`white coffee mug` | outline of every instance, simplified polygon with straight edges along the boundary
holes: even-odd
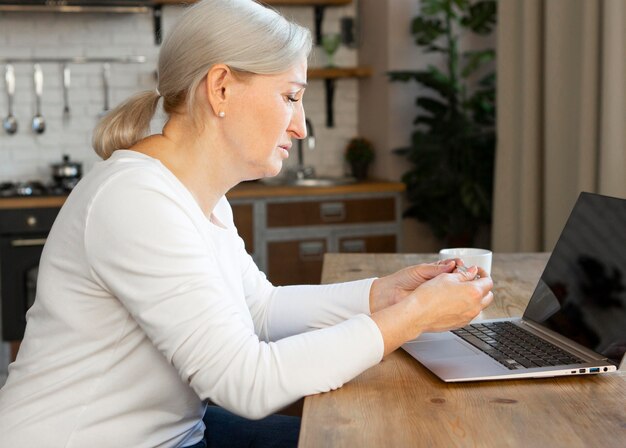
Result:
[[[492,251],[486,249],[474,248],[446,248],[440,250],[439,255],[440,260],[459,258],[461,259],[466,267],[476,266],[482,268],[489,275],[491,274],[492,256]]]

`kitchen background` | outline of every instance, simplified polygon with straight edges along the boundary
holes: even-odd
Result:
[[[16,86],[14,114],[19,124],[19,130],[15,135],[0,134],[0,181],[50,180],[50,165],[60,161],[63,154],[83,163],[86,172],[98,159],[90,145],[92,129],[104,107],[103,70],[102,64],[69,64],[71,79],[69,97],[71,119],[64,121],[61,66],[56,63],[41,63],[44,77],[42,112],[46,122],[46,131],[38,136],[31,131],[30,124],[34,114],[33,65],[25,63],[15,64]],[[142,64],[111,64],[110,99],[112,107],[137,91],[155,88],[154,74],[159,48],[155,43],[152,14],[80,13],[81,14],[0,12],[0,58],[77,57],[120,58],[128,56],[146,56],[146,62]],[[305,162],[314,166],[320,174],[338,176],[344,173],[342,153],[347,141],[357,133],[358,81],[354,79],[339,80],[335,100],[335,128],[325,128],[324,84],[322,80],[311,82],[306,95],[306,112],[314,127],[318,144],[318,150],[305,153]],[[355,4],[343,7],[327,8],[324,20],[324,32],[339,32],[341,17],[355,17]],[[282,11],[289,17],[313,29],[313,9],[305,7],[282,7]],[[355,66],[357,62],[357,50],[342,46],[335,56],[336,64],[343,66]],[[163,11],[163,30],[165,34],[184,8],[177,6],[164,6]],[[311,65],[325,64],[325,55],[316,47]],[[162,115],[154,120],[153,131],[159,132],[164,119]],[[3,117],[7,115],[4,82],[1,103]],[[288,161],[287,166],[295,164],[295,152]]]
[[[0,131],[0,182],[51,181],[51,164],[58,163],[64,154],[82,163],[85,172],[99,159],[90,146],[92,130],[104,108],[103,64],[70,64],[69,119],[63,119],[62,69],[59,63],[41,63],[44,82],[42,101],[42,114],[47,122],[44,134],[34,134],[30,125],[35,112],[35,97],[33,83],[33,65],[29,63],[14,63],[16,82],[13,113],[19,125],[18,131],[12,135]],[[0,58],[54,58],[75,57],[120,58],[128,56],[145,56],[147,62],[140,64],[110,64],[110,104],[112,108],[136,91],[155,88],[154,74],[159,48],[155,43],[152,14],[82,13],[44,13],[0,12]],[[324,82],[320,80],[311,81],[306,94],[306,114],[313,124],[317,141],[317,150],[305,152],[305,163],[314,166],[319,174],[337,176],[344,175],[343,150],[348,140],[357,134],[358,82],[355,78],[338,81],[334,101],[335,127],[326,128]],[[325,32],[339,32],[341,17],[355,17],[356,3],[343,7],[326,8],[323,25]],[[281,12],[313,30],[314,26],[313,7],[284,7]],[[356,66],[358,61],[357,48],[340,47],[334,61],[341,66]],[[184,9],[179,6],[163,6],[163,30],[164,36]],[[4,383],[9,357],[8,344],[3,343],[0,352],[0,385]],[[323,65],[327,59],[317,46],[309,65]],[[0,105],[2,118],[7,115],[6,87],[2,81]],[[159,113],[153,122],[152,131],[159,132],[165,117]],[[295,150],[286,163],[286,168],[296,164]],[[4,76],[4,65],[0,65]]]
[[[372,76],[365,78],[342,78],[337,81],[334,102],[334,128],[327,127],[324,81],[319,79],[310,80],[304,102],[306,114],[315,129],[316,149],[304,153],[305,164],[314,166],[318,175],[341,176],[349,172],[342,155],[350,138],[363,135],[374,143],[377,157],[369,173],[372,177],[384,180],[399,181],[407,162],[390,151],[406,144],[413,128],[417,84],[390,83],[386,74],[388,70],[421,69],[436,61],[430,55],[422,54],[410,35],[410,19],[419,13],[420,0],[355,0],[349,5],[325,8],[322,29],[324,33],[340,31],[342,18],[352,18],[355,23],[356,44],[340,47],[334,58],[336,65],[344,67],[364,66],[372,68]],[[69,94],[70,117],[63,120],[62,66],[57,63],[41,63],[44,80],[42,110],[46,123],[45,133],[37,135],[30,129],[35,110],[35,98],[33,84],[33,67],[31,63],[15,63],[16,89],[14,101],[14,114],[20,127],[13,136],[0,131],[0,182],[52,181],[51,165],[60,162],[64,154],[82,164],[86,173],[98,159],[90,144],[92,130],[104,108],[103,64],[69,64],[71,79]],[[156,87],[154,75],[159,48],[155,42],[153,18],[151,14],[84,13],[77,14],[0,12],[0,60],[14,58],[58,58],[69,57],[118,58],[129,56],[144,56],[147,62],[138,64],[110,64],[110,106],[113,107],[135,92]],[[402,252],[433,252],[439,245],[426,226],[412,219],[404,219]],[[313,6],[285,6],[276,8],[288,17],[313,30],[315,25]],[[163,6],[163,32],[165,36],[183,10],[180,5]],[[320,47],[315,47],[309,65],[313,67],[324,66],[327,58]],[[9,359],[8,344],[2,344],[0,350],[0,385]],[[0,85],[0,117],[7,116],[6,88],[3,81]],[[159,113],[153,122],[152,131],[159,132],[165,119]],[[295,150],[285,164],[285,170],[296,165]],[[4,64],[0,63],[0,68],[4,76]]]

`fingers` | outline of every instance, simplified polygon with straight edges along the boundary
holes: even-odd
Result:
[[[463,261],[459,258],[450,258],[442,260],[441,260],[433,264],[439,265],[437,264],[449,264],[453,262],[455,266],[462,266],[464,265]]]
[[[481,301],[481,305],[483,309],[487,307],[492,303],[494,299],[494,295],[492,291],[489,291],[483,298]]]
[[[454,273],[459,276],[460,281],[471,281],[475,280],[478,274],[478,269],[475,265],[469,268],[465,268],[464,266],[458,266]]]
[[[438,273],[445,272],[452,272],[452,270],[456,267],[456,263],[454,259],[448,259],[446,260],[441,260],[435,263],[424,265],[422,266],[427,267],[434,267],[437,271]]]
[[[422,278],[426,280],[433,278],[443,273],[448,273],[452,272],[455,268],[455,264],[454,260],[443,260],[435,263],[423,264],[415,266],[415,272]]]

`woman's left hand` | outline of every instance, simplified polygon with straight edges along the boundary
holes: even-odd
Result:
[[[370,312],[372,313],[381,310],[402,300],[423,283],[443,273],[450,273],[456,268],[457,264],[462,265],[462,260],[447,259],[433,263],[411,266],[384,277],[376,279],[372,284],[370,291]]]

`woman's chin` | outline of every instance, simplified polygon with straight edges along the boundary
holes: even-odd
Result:
[[[280,174],[282,167],[282,162],[276,163],[269,167],[261,177],[268,178],[275,177],[279,174]]]

